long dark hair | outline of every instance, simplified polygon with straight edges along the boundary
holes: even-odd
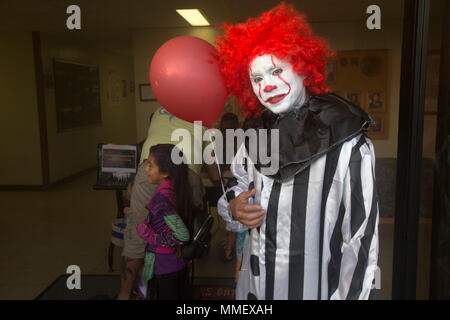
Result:
[[[154,158],[157,165],[161,173],[168,174],[171,181],[176,201],[176,209],[178,214],[183,220],[188,229],[191,230],[192,222],[192,192],[189,184],[188,175],[188,167],[184,160],[181,164],[174,164],[171,158],[172,151],[177,152],[184,158],[183,154],[177,147],[172,144],[158,144],[150,147],[150,153]]]

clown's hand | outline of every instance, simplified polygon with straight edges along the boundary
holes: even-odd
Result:
[[[234,218],[244,225],[248,227],[249,229],[259,227],[262,223],[265,217],[266,213],[259,204],[254,205],[248,204],[248,199],[256,194],[256,189],[252,189],[252,190],[240,193],[235,199],[230,202],[230,209]]]

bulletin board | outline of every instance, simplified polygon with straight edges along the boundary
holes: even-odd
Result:
[[[53,59],[53,64],[55,91],[55,100],[57,119],[57,131],[60,132],[79,127],[101,123],[100,89],[99,78],[99,71],[98,67]]]
[[[376,124],[369,130],[368,135],[371,139],[387,139],[389,134],[388,129],[388,116],[389,112],[388,95],[388,50],[353,50],[351,51],[337,51],[337,55],[327,62],[327,85],[331,88],[333,92],[359,106],[371,116]]]

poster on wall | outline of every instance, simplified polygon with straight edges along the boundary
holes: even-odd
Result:
[[[345,98],[350,101],[357,106],[362,108],[364,105],[363,101],[363,97],[362,92],[358,91],[354,91],[350,92],[347,92],[346,96]]]
[[[385,113],[386,111],[386,104],[384,90],[382,89],[374,89],[376,90],[371,90],[367,91],[367,110],[369,114],[382,112]]]
[[[327,64],[327,84],[332,90],[336,94],[348,100],[368,113],[375,120],[375,126],[369,131],[368,135],[373,139],[388,139],[388,117],[389,111],[388,86],[388,50],[381,50],[361,50],[339,51]]]

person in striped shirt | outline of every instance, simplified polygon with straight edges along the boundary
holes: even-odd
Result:
[[[215,41],[229,93],[235,95],[247,113],[254,118],[250,121],[252,129],[278,130],[280,140],[270,141],[271,135],[265,140],[259,136],[258,149],[278,142],[279,152],[271,155],[271,159],[278,162],[274,172],[267,172],[267,165],[257,156],[261,153],[251,154],[248,141],[241,145],[230,167],[235,179],[218,202],[218,211],[230,230],[237,232],[247,231],[243,253],[243,260],[236,289],[236,299],[369,299],[378,266],[378,204],[374,172],[375,157],[373,144],[365,133],[373,122],[369,115],[349,101],[330,93],[324,84],[326,57],[330,54],[324,41],[313,34],[303,15],[296,12],[293,7],[282,4],[256,18],[234,26],[228,23],[224,29],[224,35]]]

